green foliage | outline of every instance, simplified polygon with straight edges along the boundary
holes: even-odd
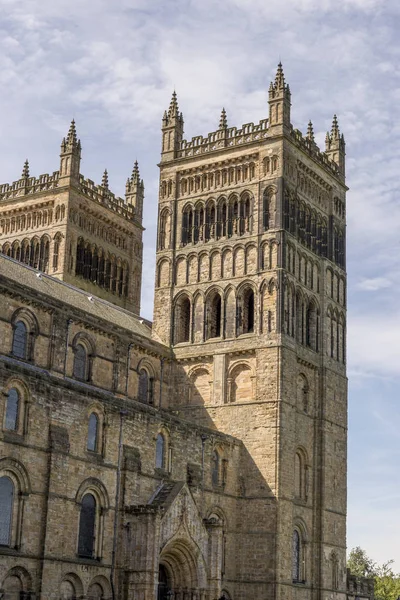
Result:
[[[366,552],[361,547],[357,546],[356,548],[352,549],[348,557],[347,566],[352,574],[359,577],[374,577],[376,574],[376,564],[371,558],[367,556]]]
[[[400,574],[395,574],[391,567],[393,560],[391,560],[378,567],[375,578],[375,596],[376,600],[396,600],[400,595]]]
[[[393,560],[390,560],[380,565],[371,559],[362,548],[358,547],[352,549],[348,557],[347,566],[352,574],[359,577],[367,577],[375,579],[375,600],[397,600],[400,596],[400,574],[394,573],[392,568]]]

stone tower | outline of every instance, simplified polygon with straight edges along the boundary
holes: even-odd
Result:
[[[316,145],[311,121],[305,136],[290,124],[291,95],[281,64],[269,89],[269,119],[243,125],[240,129],[228,126],[226,110],[222,110],[218,129],[206,137],[198,136],[189,141],[183,140],[183,122],[175,92],[162,122],[163,141],[160,168],[159,214],[153,335],[173,349],[179,366],[169,407],[186,419],[204,424],[242,440],[245,450],[237,499],[231,499],[239,515],[230,526],[237,543],[226,548],[226,571],[237,598],[345,598],[347,387],[346,383],[345,144],[335,116],[331,132],[327,134],[325,153]]]
[[[142,221],[144,188],[136,161],[131,177],[127,180],[125,200],[116,196],[109,190],[107,170],[104,173],[101,186],[80,174],[81,144],[77,136],[75,121],[72,121],[67,136],[62,140],[59,171],[37,177],[30,177],[28,160],[25,162],[21,178],[11,184],[0,185],[0,251],[32,267],[56,277],[122,307],[139,314],[142,265]]]

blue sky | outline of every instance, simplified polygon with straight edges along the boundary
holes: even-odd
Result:
[[[81,173],[99,183],[105,166],[108,170],[111,189],[121,196],[136,157],[146,186],[143,315],[151,318],[159,154],[161,117],[175,86],[185,121],[186,138],[216,130],[221,109],[225,105],[230,126],[267,118],[267,90],[280,58],[292,93],[292,123],[305,133],[310,118],[320,146],[336,112],[347,142],[349,312],[348,316],[349,456],[348,546],[361,545],[378,562],[393,558],[400,572],[400,482],[400,306],[398,301],[400,265],[399,139],[400,131],[400,46],[398,39],[400,4],[393,0],[177,0],[91,0],[0,0],[1,18],[0,27],[0,181],[19,179],[25,158],[29,158],[32,176],[59,169],[59,144],[74,116],[83,147]]]

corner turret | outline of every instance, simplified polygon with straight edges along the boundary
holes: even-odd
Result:
[[[75,122],[73,118],[66,138],[63,138],[61,145],[60,162],[60,169],[59,186],[66,185],[73,183],[78,184],[79,182],[80,165],[81,155],[81,144],[77,137]]]
[[[176,92],[174,90],[168,112],[165,110],[162,122],[162,153],[161,160],[164,161],[172,160],[177,157],[177,152],[180,148],[180,145],[183,138],[183,125],[184,127],[183,115],[179,111]]]
[[[336,163],[338,167],[341,174],[345,177],[345,143],[344,136],[340,134],[337,117],[338,116],[334,115],[332,123],[331,132],[327,132],[325,140],[325,151],[330,160]]]
[[[139,167],[136,159],[133,169],[131,177],[127,179],[126,186],[126,193],[125,195],[127,203],[134,206],[135,210],[135,214],[139,221],[142,222],[143,210],[144,186],[143,179],[140,179]]]
[[[289,85],[285,83],[285,80],[281,61],[278,65],[275,81],[270,83],[269,92],[269,128],[279,127],[290,128],[290,118],[291,96]]]

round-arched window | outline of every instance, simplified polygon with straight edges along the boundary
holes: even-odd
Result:
[[[83,557],[92,558],[94,555],[95,529],[96,515],[96,500],[92,494],[88,493],[83,497],[81,506],[79,528],[78,554]]]
[[[28,341],[27,337],[28,333],[27,327],[23,321],[18,321],[15,325],[13,340],[12,349],[12,354],[18,358],[27,359]]]
[[[73,370],[73,376],[78,379],[83,380],[87,380],[87,353],[86,349],[82,344],[78,344],[75,351]]]
[[[0,546],[10,546],[11,542],[11,532],[13,505],[14,493],[14,485],[11,479],[6,476],[0,477]]]
[[[91,451],[96,452],[98,448],[98,429],[99,421],[98,416],[94,413],[92,413],[89,418],[88,427],[87,450]]]
[[[20,402],[20,398],[17,389],[12,388],[8,391],[6,409],[5,428],[12,431],[16,431],[18,428],[19,406]]]
[[[157,436],[156,445],[156,468],[164,468],[165,466],[165,441],[164,437],[160,432]]]

